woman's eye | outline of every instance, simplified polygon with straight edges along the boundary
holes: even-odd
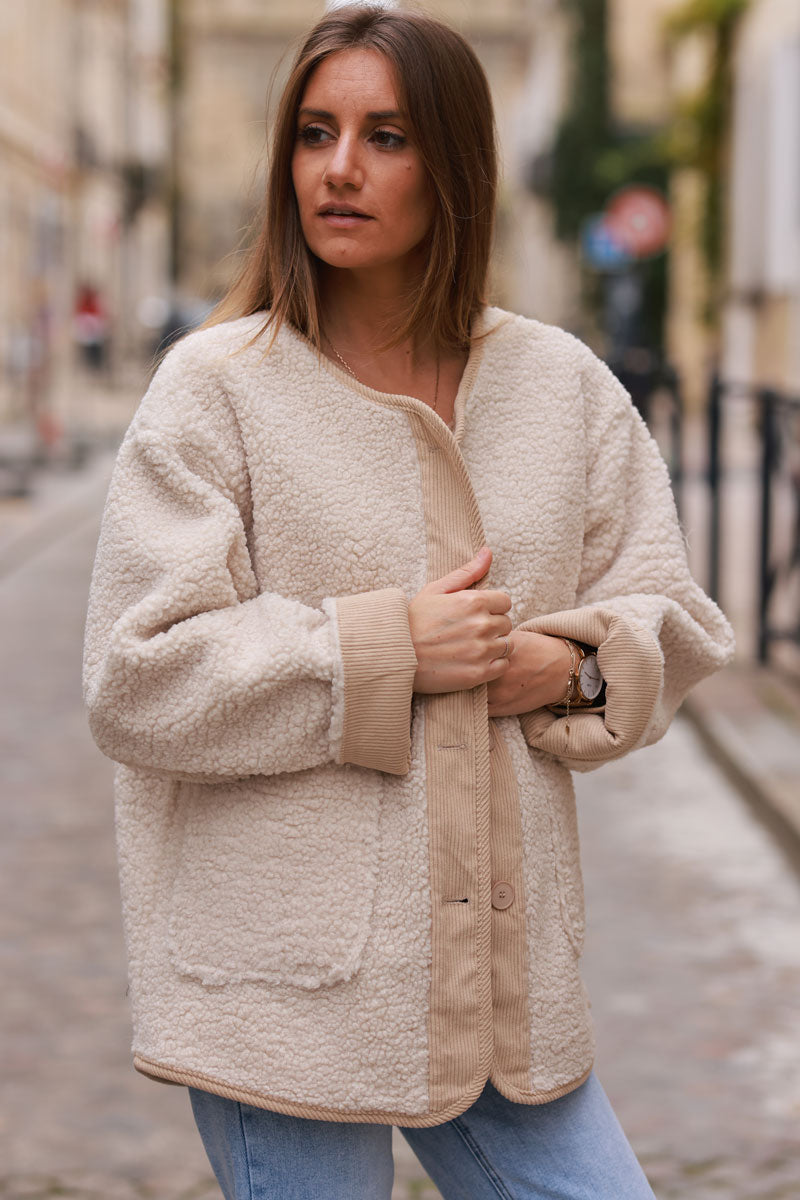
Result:
[[[330,135],[323,128],[313,125],[309,125],[302,128],[298,134],[298,139],[308,145],[318,145],[325,141]]]
[[[378,129],[374,132],[372,136],[378,146],[388,149],[396,149],[405,145],[407,139],[402,135],[389,130]]]

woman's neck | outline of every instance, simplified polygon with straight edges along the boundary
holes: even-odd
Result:
[[[381,357],[386,353],[393,360],[401,359],[413,366],[420,360],[435,356],[435,348],[429,338],[414,338],[388,351],[384,348],[405,315],[408,298],[418,281],[407,277],[407,271],[401,274],[389,271],[361,273],[355,271],[326,269],[322,276],[320,290],[321,312],[321,331],[329,346],[334,346],[342,355]]]
[[[448,425],[452,422],[455,398],[467,358],[466,351],[443,351],[432,335],[421,334],[387,348],[386,344],[405,316],[407,299],[420,280],[394,276],[389,272],[363,274],[353,271],[336,271],[326,268],[320,286],[322,347],[325,354],[361,382],[380,391],[415,396],[431,406]]]

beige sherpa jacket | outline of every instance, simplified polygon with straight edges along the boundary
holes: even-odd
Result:
[[[579,971],[584,919],[571,769],[588,770],[661,736],[688,688],[731,656],[731,633],[723,616],[691,580],[663,462],[622,387],[585,346],[561,330],[489,308],[480,319],[456,402],[454,433],[424,402],[363,387],[285,326],[267,357],[261,345],[244,348],[262,318],[248,318],[190,335],[173,349],[159,369],[121,447],[107,503],[92,584],[85,653],[85,693],[96,743],[117,763],[117,829],[137,1068],[146,1074],[299,1116],[420,1126],[441,1123],[470,1106],[489,1077],[507,1098],[532,1105],[566,1094],[586,1077],[593,1059],[592,1032]],[[411,694],[416,665],[406,605],[423,585],[469,560],[485,540],[495,553],[487,585],[510,593],[514,627],[566,635],[597,646],[607,685],[606,711],[573,713],[570,724],[547,711],[488,720],[485,688],[428,697]]]

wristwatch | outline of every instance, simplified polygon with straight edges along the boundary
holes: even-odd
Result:
[[[596,704],[604,686],[605,681],[599,667],[596,651],[569,639],[577,652],[578,660],[573,677],[573,687],[569,703],[573,706],[588,706]]]

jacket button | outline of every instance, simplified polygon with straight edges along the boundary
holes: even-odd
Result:
[[[498,882],[493,885],[491,896],[491,903],[494,908],[500,910],[507,908],[513,903],[515,897],[513,887],[507,882]]]

